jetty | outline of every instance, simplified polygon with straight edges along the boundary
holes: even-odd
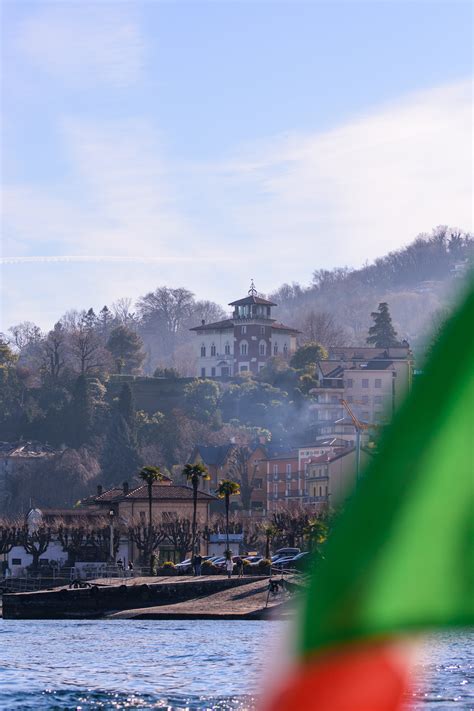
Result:
[[[288,590],[296,591],[301,585],[289,575],[276,594],[269,593],[269,578],[252,576],[228,578],[214,575],[197,577],[185,576],[174,576],[158,578],[147,577],[114,581],[99,579],[89,582],[86,587],[61,587],[44,591],[4,594],[3,599],[3,618],[8,619],[92,619],[96,618],[117,619],[266,619],[278,613],[284,614],[288,601]],[[272,581],[281,580],[275,576]]]

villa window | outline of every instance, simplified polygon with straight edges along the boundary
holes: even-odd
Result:
[[[206,357],[206,349],[205,345],[201,345],[201,357]]]
[[[347,388],[352,388],[353,386],[353,379],[349,379],[351,378],[347,379]]]
[[[206,370],[205,368],[201,368],[201,377],[205,377],[206,375]]]
[[[215,344],[212,344],[211,347],[211,356],[216,356],[216,348]]]
[[[213,367],[211,369],[211,377],[215,377],[216,373],[216,369],[217,368]]]
[[[380,378],[376,378],[374,384],[375,388],[381,388],[382,386],[382,380]]]
[[[382,404],[383,400],[382,396],[381,395],[378,395],[374,396],[374,403],[377,404]]]
[[[253,480],[253,488],[256,489],[262,489],[263,480],[260,478],[256,478],[254,479]]]
[[[248,366],[246,365],[241,365],[240,368],[240,372],[247,372],[248,370]]]
[[[266,343],[264,342],[260,342],[259,347],[259,353],[261,356],[265,356],[266,354]]]
[[[242,334],[246,334],[247,330],[247,326],[242,326],[241,328],[241,332]]]
[[[369,386],[369,380],[367,379],[362,379],[362,388],[368,388]]]
[[[273,466],[273,472],[274,474],[278,474],[278,466],[279,465],[275,464]]]
[[[265,335],[265,327],[263,326],[261,326],[261,335]]]
[[[286,357],[288,353],[288,347],[286,343],[285,343],[283,347],[283,352]]]
[[[287,475],[291,475],[291,471],[292,467],[291,468],[291,463],[286,465],[286,471]]]
[[[240,345],[240,354],[243,355],[247,355],[248,353],[248,346],[247,342],[242,342]]]
[[[276,342],[274,345],[273,352],[275,356],[278,354],[278,345]]]
[[[225,345],[224,351],[225,355],[230,355],[230,346],[227,342]]]

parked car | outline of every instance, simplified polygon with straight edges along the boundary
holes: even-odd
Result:
[[[252,556],[242,558],[250,563],[253,564],[259,563],[258,562],[263,559],[263,556],[259,555],[254,555]]]
[[[285,556],[286,557],[292,557],[300,553],[302,549],[295,547],[287,547],[276,550],[276,554],[281,557]]]
[[[275,568],[280,569],[286,569],[290,567],[291,561],[292,561],[294,557],[288,556],[284,557],[277,558],[275,562],[272,562],[272,566]]]

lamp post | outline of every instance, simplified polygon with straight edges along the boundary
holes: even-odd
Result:
[[[113,509],[109,510],[110,540],[110,546],[109,553],[111,561],[112,562],[114,562],[114,519],[115,513]]]

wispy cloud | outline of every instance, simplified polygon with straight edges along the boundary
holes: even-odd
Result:
[[[88,86],[99,83],[121,87],[135,83],[141,76],[144,63],[145,47],[130,3],[100,3],[68,2],[44,5],[35,13],[31,13],[22,24],[17,37],[17,46],[36,66],[70,85]]]
[[[417,93],[361,116],[333,130],[322,133],[277,137],[244,149],[219,168],[224,186],[222,196],[231,195],[233,200],[224,202],[230,219],[262,250],[274,249],[281,264],[298,266],[309,254],[311,267],[346,264],[356,265],[409,241],[419,233],[439,224],[457,225],[469,229],[472,224],[472,99],[470,82],[460,83]]]
[[[357,265],[413,239],[417,234],[441,223],[472,228],[472,116],[470,83],[463,82],[414,94],[389,105],[376,108],[328,132],[280,135],[236,150],[232,156],[215,163],[186,164],[170,162],[152,120],[88,121],[65,117],[60,124],[69,171],[62,183],[38,188],[33,185],[9,185],[4,197],[4,271],[15,295],[4,314],[7,322],[36,317],[27,309],[36,308],[43,323],[41,300],[31,300],[25,292],[31,287],[27,280],[16,290],[14,271],[30,269],[47,270],[50,289],[65,296],[59,310],[82,304],[84,289],[78,271],[89,281],[88,300],[102,304],[126,293],[136,296],[160,283],[187,284],[200,296],[225,301],[226,295],[235,296],[253,275],[260,289],[267,292],[284,281],[309,281],[313,269],[345,264]],[[74,263],[75,282],[71,286],[69,267],[38,266],[60,260]],[[110,263],[92,268],[86,264],[91,261]]]

